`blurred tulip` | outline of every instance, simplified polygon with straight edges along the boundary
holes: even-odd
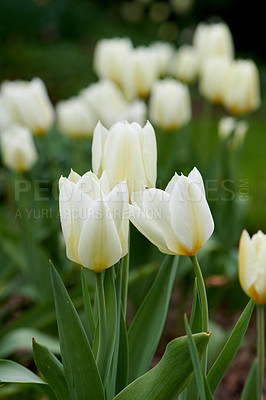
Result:
[[[218,135],[221,140],[229,140],[228,144],[231,150],[232,149],[233,150],[240,147],[242,145],[248,130],[248,123],[245,121],[236,120],[235,118],[231,117],[225,117],[221,118],[218,124]],[[230,135],[232,135],[231,139]]]
[[[170,60],[172,59],[174,52],[174,48],[170,43],[166,42],[162,42],[158,41],[159,42],[154,42],[149,48],[151,49],[154,54],[154,62],[156,63],[158,70],[158,76],[163,77],[167,75],[169,68]]]
[[[87,88],[81,91],[81,97],[86,103],[89,108],[94,111],[95,115],[97,116],[97,120],[100,120],[108,129],[115,123],[121,120],[125,120],[138,122],[140,124],[144,124],[146,119],[147,109],[145,103],[139,99],[136,99],[131,102],[128,102],[119,88],[112,81],[104,80],[91,85]]]
[[[239,278],[241,286],[245,293],[257,303],[262,304],[266,304],[266,235],[259,231],[250,238],[248,231],[244,230],[241,236],[239,246],[239,261],[238,265],[239,269]]]
[[[222,56],[212,56],[207,59],[203,64],[201,70],[199,80],[199,89],[203,97],[212,102],[216,104],[221,104],[223,101],[223,94],[226,76],[231,63],[231,61],[229,58]]]
[[[215,56],[224,56],[232,60],[234,56],[234,46],[231,32],[227,24],[221,22],[210,24],[200,23],[197,27],[193,39],[193,44],[195,47],[198,54],[198,61],[201,69],[202,64],[210,57]]]
[[[143,234],[164,253],[175,254],[190,256],[195,255],[212,234],[214,227],[214,222],[205,196],[205,192],[202,178],[198,170],[194,168],[187,177],[175,174],[167,186],[165,191],[158,189],[146,189],[142,192],[132,194],[132,205],[130,205],[130,220],[142,234]]]
[[[4,101],[1,95],[0,98],[0,131],[6,128],[10,125],[12,124],[11,116],[9,114],[8,110]]]
[[[109,79],[113,81],[119,85],[124,68],[125,62],[128,56],[132,49],[132,41],[128,38],[114,38],[110,39],[104,39],[99,41],[96,46],[93,61],[95,73],[101,78]]]
[[[66,136],[72,138],[79,138],[92,137],[94,129],[98,121],[98,119],[93,111],[87,105],[83,99],[79,97],[75,97],[65,101],[61,101],[57,104],[56,108],[57,124],[59,131]]]
[[[97,124],[94,133],[92,145],[92,162],[93,172],[99,176],[105,170],[109,180],[111,188],[125,179],[127,184],[130,196],[133,191],[143,190],[145,186],[154,187],[156,182],[157,154],[155,133],[152,126],[148,121],[143,128],[138,123],[129,123],[126,121],[114,124],[109,131],[100,123]]]
[[[13,122],[26,126],[36,135],[43,135],[46,131],[50,129],[54,121],[54,111],[50,101],[44,84],[42,80],[38,78],[34,78],[30,82],[24,81],[4,81],[1,87],[2,98]]]
[[[14,124],[3,130],[0,136],[2,157],[2,161],[4,165],[12,170],[21,172],[26,171],[31,169],[33,165],[36,161],[38,157],[36,149],[33,140],[31,132],[25,127]]]
[[[125,64],[125,67],[122,74],[122,86],[126,95],[127,99],[132,99],[135,97],[147,97],[150,93],[152,86],[158,77],[159,73],[158,66],[154,56],[154,52],[150,48],[144,47],[140,47],[133,50],[129,55]]]
[[[194,82],[196,78],[198,70],[198,59],[196,50],[193,46],[183,45],[178,50],[173,57],[170,64],[170,74],[175,78],[185,83],[189,84]]]
[[[254,62],[250,60],[237,60],[232,62],[225,78],[223,97],[224,104],[231,114],[238,115],[250,112],[258,109],[261,104],[259,82],[259,76],[257,68]]]
[[[129,225],[128,214],[128,190],[125,182],[119,183],[109,193],[109,186],[106,174],[104,172],[99,180],[92,172],[88,172],[82,176],[72,171],[68,178],[60,177],[59,186],[60,191],[59,198],[60,216],[63,234],[65,240],[67,257],[71,260],[97,272],[100,272],[105,269],[110,267],[119,261],[128,251],[128,229]]]
[[[178,129],[190,121],[191,117],[191,103],[189,91],[187,86],[173,79],[168,78],[161,81],[157,81],[153,86],[150,98],[149,109],[149,113],[152,123],[164,129],[170,130],[173,129]]]

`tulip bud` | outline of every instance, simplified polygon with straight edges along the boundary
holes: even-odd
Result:
[[[111,127],[109,131],[99,122],[94,131],[92,146],[92,162],[93,172],[99,176],[105,170],[109,180],[111,188],[120,182],[125,179],[127,183],[130,196],[133,191],[143,190],[145,186],[154,187],[156,180],[156,172],[157,154],[155,133],[152,126],[148,121],[143,129],[138,123],[118,122]]]
[[[174,129],[178,129],[190,121],[191,117],[191,103],[189,91],[187,86],[173,79],[168,78],[161,81],[156,82],[153,87],[151,92],[149,108],[150,118],[153,123],[161,128],[169,130]]]
[[[92,137],[94,129],[98,121],[98,120],[95,114],[80,97],[76,97],[65,101],[61,101],[56,105],[57,124],[59,131],[66,136],[72,138],[86,138]]]
[[[228,58],[232,60],[234,56],[234,46],[232,36],[229,27],[225,23],[219,22],[220,23],[209,24],[201,23],[198,25],[193,38],[193,43],[195,47],[198,54],[198,58],[200,69],[202,65],[209,57],[216,56],[223,56]]]
[[[140,47],[131,51],[126,61],[124,70],[122,76],[122,86],[127,97],[127,98],[131,99],[135,97],[147,97],[150,93],[153,84],[158,77],[158,67],[155,61],[154,52],[148,48]]]
[[[244,230],[241,236],[239,246],[239,260],[238,264],[240,284],[245,293],[257,303],[262,304],[266,304],[266,235],[259,231],[250,238],[248,231]]]
[[[240,147],[242,145],[248,130],[248,123],[245,121],[237,121],[235,118],[231,117],[222,117],[218,124],[218,134],[219,138],[223,141],[225,140],[229,140],[228,144],[230,149],[233,150]],[[231,139],[230,137],[231,134]]]
[[[38,78],[34,78],[30,82],[22,81],[7,81],[3,83],[1,88],[3,100],[13,122],[26,126],[36,135],[41,135],[51,128],[54,121],[54,111],[50,101],[44,84],[42,80]]]
[[[198,70],[198,58],[196,50],[193,46],[183,45],[185,46],[181,46],[173,57],[170,64],[170,72],[173,77],[185,83],[189,84],[194,82],[196,78]]]
[[[66,245],[66,252],[69,259],[90,269],[99,272],[110,267],[119,261],[128,251],[128,230],[129,226],[128,213],[128,191],[125,181],[117,185],[109,193],[109,184],[105,172],[99,180],[92,172],[88,172],[82,176],[72,171],[68,178],[61,177],[59,183],[59,200],[60,216],[63,234]]]
[[[132,205],[129,205],[130,219],[137,229],[164,253],[191,256],[195,255],[212,234],[214,227],[214,223],[206,198],[202,178],[198,170],[194,168],[187,177],[175,174],[164,191],[157,189],[146,189],[142,192],[132,194]]]
[[[2,160],[4,165],[12,170],[21,172],[26,171],[31,169],[33,165],[36,161],[38,157],[36,149],[33,140],[31,132],[25,127],[14,124],[2,131],[0,138],[1,142]]]
[[[202,95],[208,100],[216,104],[220,104],[223,100],[223,96],[225,81],[231,62],[229,58],[222,56],[214,56],[208,58],[203,64],[201,69],[199,81],[199,89]]]
[[[120,89],[111,81],[104,80],[91,85],[87,88],[81,91],[81,96],[84,100],[88,107],[93,110],[98,120],[100,120],[105,126],[109,127],[115,123],[117,119],[124,111],[127,105],[127,103]]]
[[[259,77],[257,68],[254,62],[250,60],[238,60],[231,63],[230,67],[227,72],[225,79],[223,93],[223,99],[225,107],[234,115],[239,115],[253,111],[259,108],[261,102],[260,98]]]
[[[150,50],[154,53],[154,59],[157,66],[158,72],[158,76],[163,77],[167,75],[171,58],[172,58],[174,53],[174,49],[172,45],[170,43],[164,42],[156,42],[149,46]]]
[[[93,61],[95,73],[101,78],[109,79],[113,81],[118,84],[120,83],[122,74],[124,69],[125,61],[132,49],[132,43],[130,39],[126,38],[115,38],[111,39],[104,39],[99,41],[96,46]]]

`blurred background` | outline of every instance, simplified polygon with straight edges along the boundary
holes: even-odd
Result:
[[[39,77],[44,81],[53,106],[59,101],[77,95],[80,90],[99,80],[93,70],[93,55],[96,44],[102,38],[129,37],[135,46],[148,45],[156,41],[170,42],[178,47],[184,44],[191,44],[195,29],[199,22],[226,22],[231,30],[235,46],[236,58],[252,58],[259,68],[262,103],[258,111],[244,117],[249,125],[249,130],[241,152],[241,157],[237,157],[236,179],[242,186],[244,198],[238,197],[232,208],[218,206],[211,185],[208,199],[214,215],[217,229],[215,240],[201,252],[201,256],[210,301],[211,317],[216,324],[217,339],[222,346],[228,332],[239,315],[247,300],[240,288],[237,276],[237,249],[240,233],[244,227],[252,234],[260,229],[266,232],[266,170],[265,165],[266,131],[266,52],[262,40],[265,36],[263,2],[244,2],[240,0],[172,0],[166,1],[144,0],[121,1],[117,0],[0,0],[0,82],[17,79],[30,80],[34,77]],[[6,352],[4,349],[14,342],[14,336],[9,339],[10,332],[27,326],[56,337],[56,328],[47,261],[50,256],[59,268],[69,288],[77,308],[81,308],[82,301],[79,284],[79,274],[73,275],[73,265],[65,258],[65,250],[58,236],[60,225],[57,210],[57,202],[53,195],[52,214],[41,228],[37,226],[32,234],[41,245],[41,251],[32,256],[42,260],[42,272],[34,275],[31,286],[22,288],[21,279],[17,279],[17,271],[26,276],[22,262],[16,253],[17,237],[10,233],[2,221],[0,225],[2,242],[1,262],[10,268],[3,269],[0,275],[1,322],[4,327],[0,345],[0,356],[12,358],[34,369],[30,353],[19,353],[16,347]],[[132,244],[131,263],[129,318],[133,315],[147,291],[158,268],[158,260],[162,259],[161,253],[132,228]],[[222,107],[208,104],[206,113],[206,101],[199,96],[196,83],[191,87],[193,114],[190,130],[197,151],[199,166],[205,179],[211,182],[212,176],[209,165],[205,163],[206,145],[205,130],[214,137],[214,149],[217,135],[217,123],[224,114]],[[189,308],[193,284],[190,267],[185,259],[177,279],[178,290],[174,292],[168,321],[157,357],[161,355],[166,343],[175,335],[183,334],[183,311]],[[255,330],[253,322],[248,340],[251,345],[240,354],[221,390],[217,394],[217,399],[237,399],[247,371],[243,366],[249,366],[255,350]],[[58,150],[61,170],[55,172],[56,177],[68,173],[69,165],[64,163],[64,158],[68,157],[69,144],[63,142],[64,146]],[[1,200],[6,200],[4,186],[8,180],[0,163],[0,188]],[[0,394],[0,398],[29,399],[32,392],[26,391],[24,398],[13,389],[10,394]],[[33,169],[33,179],[46,178],[46,173],[41,159],[40,165]],[[52,339],[46,338],[54,350],[58,352],[58,343]],[[185,164],[183,172],[187,174],[194,165]],[[1,203],[1,217],[8,214]],[[19,295],[13,295],[20,285]],[[83,162],[86,157],[87,148],[83,154]],[[183,167],[181,160],[177,167]],[[91,158],[88,154],[88,167]],[[242,195],[240,185],[238,194]],[[145,263],[145,270],[140,268]]]

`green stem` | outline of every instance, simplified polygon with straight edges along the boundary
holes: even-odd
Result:
[[[124,316],[126,319],[127,302],[128,285],[129,267],[129,263],[130,243],[130,232],[129,230],[128,237],[128,253],[123,257],[122,262],[122,279],[121,298],[121,303],[122,309],[124,313]]]
[[[196,255],[190,257],[191,260],[193,265],[194,270],[197,280],[198,287],[200,298],[201,309],[202,315],[202,331],[204,332],[208,332],[209,330],[209,319],[208,306],[207,295],[204,281],[202,273]],[[203,366],[205,372],[206,372],[207,366],[207,348],[202,358]]]
[[[265,326],[264,317],[264,305],[260,304],[257,304],[257,346],[258,368],[258,385],[260,396],[262,396],[258,398],[263,398],[264,374],[264,352],[265,348],[264,337],[264,324]]]
[[[103,272],[99,273],[96,273],[96,282],[97,292],[98,304],[99,326],[99,343],[97,355],[97,363],[101,377],[104,378],[105,368],[105,358],[107,338],[106,334],[107,332],[106,308],[105,303],[104,287],[103,283],[104,279],[104,273]]]

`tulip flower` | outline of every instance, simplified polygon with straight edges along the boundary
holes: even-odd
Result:
[[[178,129],[190,121],[191,117],[191,103],[189,91],[187,86],[173,79],[168,78],[157,82],[153,86],[150,98],[149,108],[150,118],[153,123],[161,128],[169,130],[174,129]]]
[[[132,49],[132,43],[130,39],[126,38],[114,38],[110,39],[104,39],[99,41],[96,46],[93,59],[94,69],[97,75],[101,78],[109,79],[119,84],[121,79],[122,73],[124,69],[125,61]]]
[[[193,83],[196,78],[198,70],[198,56],[196,50],[194,46],[182,45],[178,50],[173,57],[171,61],[169,69],[172,76],[177,79],[187,84]]]
[[[259,108],[261,102],[260,98],[259,77],[257,68],[254,62],[250,60],[237,60],[232,62],[225,78],[223,93],[223,101],[225,106],[232,115],[239,115],[253,111]]]
[[[239,246],[239,261],[238,265],[239,273],[239,278],[241,286],[245,293],[257,303],[262,304],[266,304],[266,235],[259,231],[250,238],[248,231],[244,230],[241,236]]]
[[[222,141],[227,140],[229,140],[228,144],[231,150],[232,149],[233,150],[240,147],[243,143],[248,130],[248,124],[246,121],[236,120],[235,118],[231,117],[224,117],[222,118],[221,118],[218,124],[218,136]],[[230,135],[232,135],[231,139]]]
[[[54,121],[54,111],[50,101],[44,84],[42,80],[38,78],[34,78],[30,82],[24,81],[7,81],[2,84],[1,88],[2,98],[13,122],[28,127],[35,135],[43,135],[46,131],[50,129]]]
[[[122,75],[122,87],[128,99],[132,99],[136,97],[141,97],[146,98],[150,93],[152,86],[158,77],[159,73],[158,65],[154,56],[154,51],[149,48],[144,47],[140,47],[133,50],[130,53],[126,61],[124,69]]]
[[[163,77],[167,75],[169,67],[170,61],[172,58],[174,53],[174,49],[172,45],[170,43],[157,41],[159,42],[154,42],[149,48],[153,51],[154,55],[154,59],[158,69],[158,76]]]
[[[214,223],[206,198],[202,178],[198,170],[194,168],[187,177],[181,175],[175,174],[164,191],[157,189],[146,189],[142,192],[132,194],[132,205],[130,205],[130,220],[142,234],[143,234],[164,253],[190,256],[194,256],[197,252],[210,237],[214,228]]]
[[[99,273],[100,271],[110,267],[119,261],[128,251],[128,190],[125,182],[119,183],[109,193],[109,184],[105,173],[104,172],[99,180],[92,172],[88,172],[82,176],[72,171],[68,178],[61,177],[59,183],[60,192],[59,197],[60,216],[63,234],[66,245],[66,252],[69,259]]]
[[[31,169],[33,165],[36,161],[38,157],[36,149],[33,140],[31,132],[25,127],[14,124],[3,130],[0,137],[1,143],[2,161],[4,165],[12,170],[21,172],[26,171]]]
[[[212,56],[207,59],[203,64],[200,72],[199,83],[199,89],[202,95],[208,100],[216,104],[221,104],[223,101],[223,90],[224,92],[225,79],[231,63],[231,61],[228,57],[222,56]]]
[[[102,80],[81,91],[80,95],[90,109],[93,110],[98,119],[108,128],[109,128],[116,122],[123,120],[134,121],[143,124],[146,119],[146,112],[147,112],[145,103],[139,99],[135,99],[131,102],[128,102],[125,98],[121,90],[112,81]]]
[[[152,126],[148,121],[143,128],[138,123],[119,122],[115,124],[108,130],[99,122],[96,127],[94,132],[92,146],[92,163],[93,171],[96,175],[100,176],[105,169],[111,188],[123,180],[126,180],[130,196],[133,191],[138,191],[143,190],[145,186],[154,187],[156,180],[156,172],[157,154],[155,133]]]
[[[219,23],[209,24],[201,23],[198,25],[193,38],[193,44],[195,47],[198,54],[198,60],[200,68],[203,64],[209,57],[216,56],[224,56],[232,60],[234,56],[234,46],[231,32],[227,24],[220,22]]]
[[[77,138],[92,137],[94,129],[98,121],[97,117],[94,112],[85,102],[81,97],[76,97],[65,101],[61,101],[57,104],[56,108],[57,124],[59,131],[66,136],[72,138]]]

